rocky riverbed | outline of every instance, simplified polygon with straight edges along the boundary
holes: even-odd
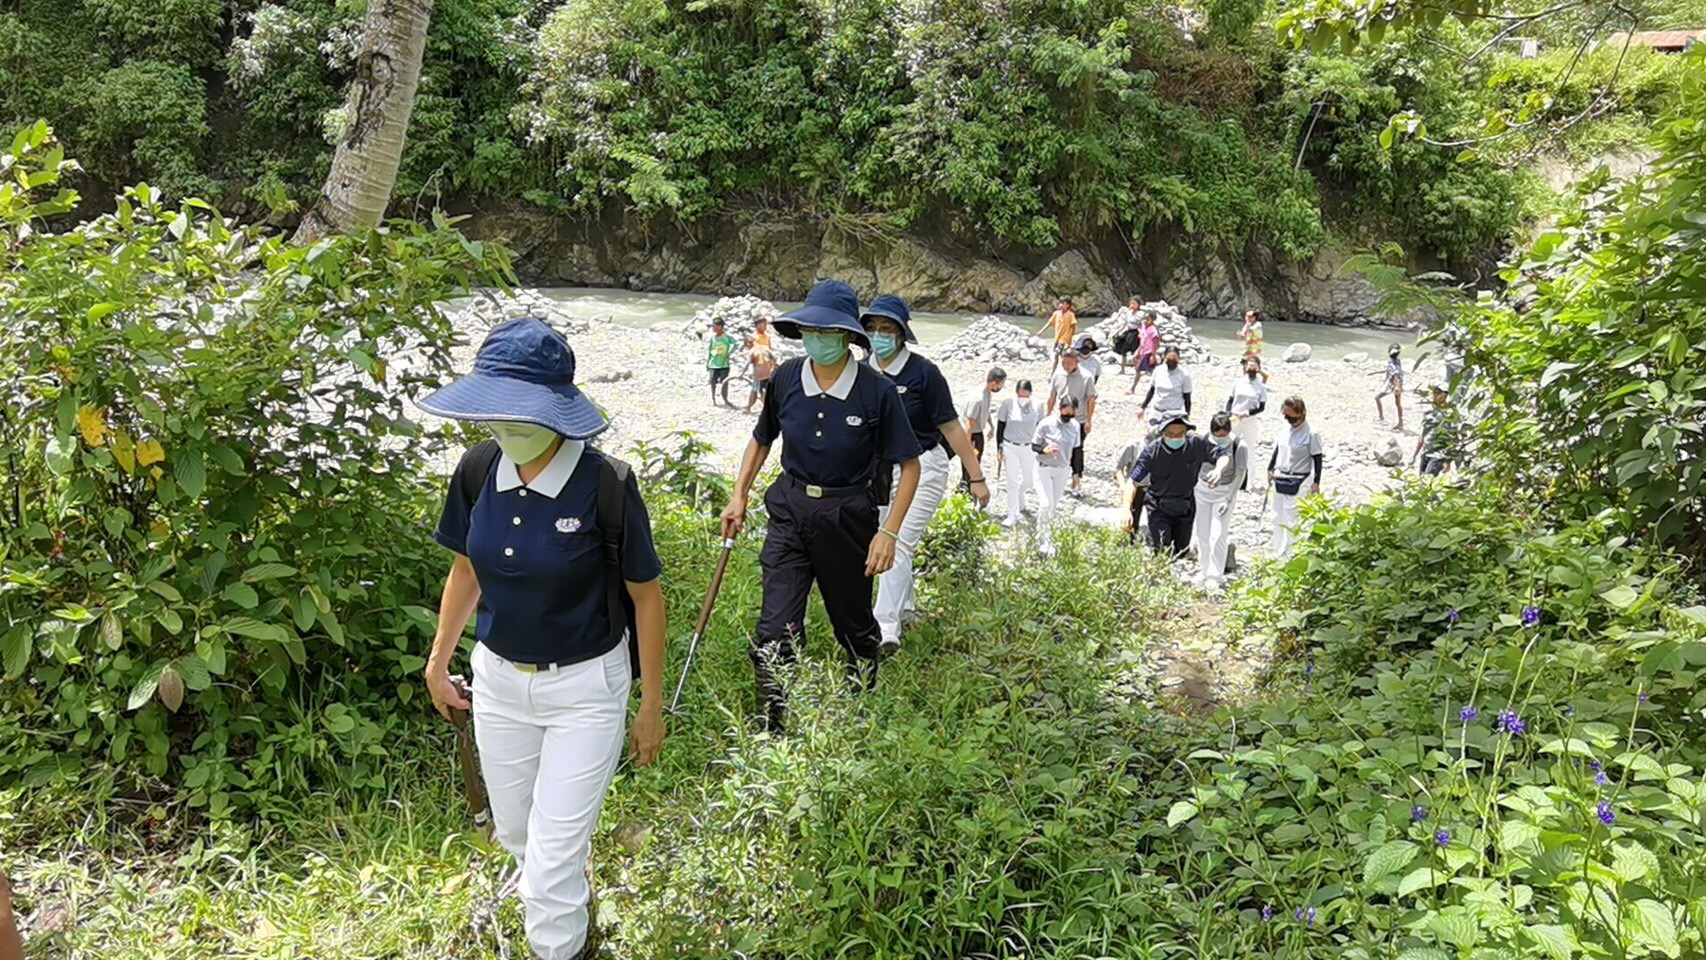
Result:
[[[587,318],[571,317],[538,293],[522,291],[515,300],[482,299],[455,310],[455,320],[466,341],[457,351],[459,371],[469,369],[476,348],[492,324],[508,317],[534,312],[565,331],[574,345],[586,393],[612,414],[612,428],[600,443],[622,454],[639,441],[660,441],[677,431],[690,430],[717,450],[712,466],[733,473],[752,428],[753,416],[742,411],[747,398],[734,396],[735,408],[713,404],[705,368],[705,347],[695,323],[647,332]],[[1384,357],[1284,362],[1290,343],[1268,342],[1265,357],[1273,399],[1263,417],[1263,440],[1252,458],[1253,473],[1264,472],[1274,435],[1285,426],[1278,413],[1280,399],[1295,394],[1307,399],[1310,421],[1326,441],[1324,493],[1338,502],[1360,502],[1391,485],[1400,467],[1383,465],[1397,456],[1406,465],[1417,440],[1426,385],[1444,372],[1436,360],[1427,360],[1406,378],[1404,431],[1395,431],[1390,400],[1385,424],[1377,419],[1374,399],[1385,367]],[[1140,436],[1139,403],[1145,388],[1130,392],[1132,374],[1109,362],[1099,382],[1099,399],[1087,444],[1087,470],[1082,499],[1069,501],[1071,519],[1110,526],[1120,522],[1114,464],[1124,446]],[[1240,371],[1237,357],[1200,357],[1183,365],[1195,382],[1194,407],[1205,430],[1208,413],[1223,406]],[[980,390],[990,362],[944,345],[917,347],[941,365],[962,408]],[[1258,478],[1238,500],[1234,538],[1243,556],[1266,554],[1271,516],[1261,518],[1261,485]],[[1000,359],[1012,382],[1023,377],[1036,382],[1038,395],[1046,398],[1050,359],[1040,341],[1020,351],[1020,359]],[[997,479],[993,450],[984,463],[998,504],[1005,504],[1004,478]],[[756,316],[763,307],[744,303],[742,317]]]

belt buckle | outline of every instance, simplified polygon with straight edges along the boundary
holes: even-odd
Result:
[[[806,494],[809,498],[820,499],[824,496],[824,491],[821,486],[813,484],[807,484],[804,489]]]

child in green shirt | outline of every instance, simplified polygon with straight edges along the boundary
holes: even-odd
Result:
[[[709,372],[713,403],[717,402],[719,387],[721,391],[721,403],[726,406],[732,406],[728,398],[727,383],[730,374],[731,358],[737,342],[726,333],[725,325],[722,320],[714,320],[712,328],[712,337],[709,343],[707,364]]]

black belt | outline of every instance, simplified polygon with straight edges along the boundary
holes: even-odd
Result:
[[[530,674],[551,671],[587,662],[605,656],[616,648],[613,646],[591,654],[582,654],[550,662],[536,663],[526,663],[515,661],[493,650],[492,654],[502,661],[508,666],[520,672]]]
[[[808,483],[790,474],[783,473],[783,479],[811,499],[841,499],[870,494],[871,490],[869,482],[848,486],[826,486]]]

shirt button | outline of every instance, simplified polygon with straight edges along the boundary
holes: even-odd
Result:
[[[510,547],[506,547],[503,552],[506,557],[510,557],[514,555],[514,548]]]
[[[822,437],[823,435],[822,431],[817,431],[815,434],[816,437]]]
[[[817,418],[819,419],[823,419],[825,414],[821,411],[817,413]]]
[[[512,525],[517,526],[521,525],[522,521],[522,517],[517,516],[512,519]]]
[[[519,490],[519,496],[523,497],[527,496],[527,491],[524,487],[523,489]]]

